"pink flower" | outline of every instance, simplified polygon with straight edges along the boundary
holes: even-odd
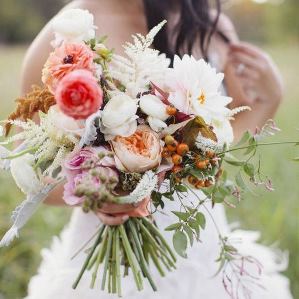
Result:
[[[160,139],[158,135],[149,127],[145,125],[140,125],[134,134],[128,137],[123,137],[117,136],[111,143],[115,156],[116,161],[118,169],[129,172],[134,172],[141,173],[159,166],[161,162],[161,155],[162,147],[160,143]]]
[[[65,202],[69,205],[76,205],[80,204],[84,201],[84,197],[80,197],[75,195],[75,191],[79,184],[86,184],[86,180],[93,188],[100,188],[102,184],[98,179],[94,177],[91,180],[89,172],[90,169],[95,168],[101,171],[101,173],[109,178],[112,177],[118,178],[118,175],[115,169],[115,163],[113,158],[107,155],[109,151],[104,147],[86,147],[79,152],[70,157],[66,162],[63,167],[67,180],[67,182],[64,186],[64,193],[63,198]],[[91,162],[90,168],[86,167],[85,162]],[[99,158],[99,154],[103,154],[103,158]],[[82,167],[84,164],[84,168]]]
[[[82,69],[88,70],[94,73],[95,69],[93,61],[94,57],[94,53],[89,47],[84,44],[69,44],[65,43],[54,51],[50,55],[44,67],[42,79],[43,83],[47,85],[50,90],[54,93],[60,80],[69,73],[75,70]]]
[[[84,70],[77,70],[68,74],[62,79],[58,85],[55,93],[55,97],[58,105],[61,111],[67,115],[76,119],[85,119],[100,109],[102,105],[103,101],[103,92],[98,84],[96,79],[91,72]]]

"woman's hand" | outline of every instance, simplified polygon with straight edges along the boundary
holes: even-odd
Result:
[[[250,106],[258,101],[262,102],[273,107],[277,107],[281,101],[283,96],[283,84],[281,76],[278,69],[272,60],[270,56],[260,49],[248,43],[241,42],[239,43],[235,43],[230,46],[229,60],[235,69],[235,73],[240,81],[245,95],[242,103],[234,103],[234,106],[246,105]]]
[[[144,199],[144,200],[137,204],[120,204],[108,203],[104,203],[102,207],[97,214],[101,221],[105,224],[111,226],[115,226],[120,225],[126,222],[129,218],[131,214],[139,214],[139,210],[146,209],[146,207],[149,201],[149,199]]]

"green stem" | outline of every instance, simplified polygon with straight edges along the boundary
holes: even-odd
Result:
[[[116,230],[114,230],[113,235],[113,247],[112,264],[111,269],[112,267],[112,293],[117,293],[117,285],[116,278],[117,280],[116,273]]]
[[[165,275],[165,274],[159,262],[158,257],[156,252],[152,246],[148,245],[148,251],[158,271],[163,278]]]
[[[108,239],[107,248],[105,254],[105,262],[103,275],[101,289],[104,290],[105,288],[107,274],[109,266],[109,261],[111,253],[112,241],[112,228],[110,227],[108,227]]]
[[[106,229],[103,237],[102,242],[98,251],[97,258],[95,264],[96,264],[93,272],[92,277],[91,288],[94,288],[96,279],[98,274],[99,266],[101,262],[101,258],[104,246],[104,240],[106,240],[108,234],[108,230]]]
[[[9,156],[4,159],[7,159],[9,160],[14,159],[20,157],[28,153],[32,153],[30,152],[35,151],[39,149],[39,147],[35,146],[37,147],[34,147],[28,148],[18,153],[11,155],[9,155]]]
[[[102,226],[100,230],[97,238],[92,248],[87,257],[79,274],[75,282],[72,287],[74,289],[76,289],[83,275],[86,270],[91,259],[99,243],[100,243],[105,226]]]
[[[251,145],[245,146],[234,148],[218,153],[216,154],[218,155],[222,155],[226,153],[232,152],[240,150],[242,150],[254,147],[265,146],[276,145],[293,144],[298,144],[299,142],[299,141],[288,141],[284,142],[277,142],[263,143],[259,143]]]
[[[140,221],[139,225],[145,235],[145,236],[149,241],[152,245],[153,246],[159,251],[161,255],[165,257],[165,258],[168,262],[171,267],[176,268],[174,263],[170,257],[168,257],[166,247],[165,249],[160,246],[157,241],[152,235],[148,229],[143,225],[141,221]]]
[[[133,238],[133,242],[135,243],[137,250],[139,254],[140,260],[140,264],[146,277],[147,277],[151,286],[154,291],[157,291],[157,288],[155,284],[147,267],[146,261],[144,257],[140,242],[139,241],[139,240],[135,224],[133,221],[129,221],[128,224],[130,229],[132,233]]]
[[[121,287],[121,275],[120,271],[121,265],[120,254],[121,256],[120,247],[120,241],[119,230],[120,229],[116,228],[115,239],[116,239],[115,243],[116,261],[116,277],[117,289],[118,297],[120,297],[122,296]]]
[[[122,239],[122,241],[128,260],[130,265],[132,269],[133,274],[137,287],[137,288],[140,292],[143,288],[142,283],[142,278],[140,281],[140,272],[137,267],[134,258],[134,254],[131,247],[128,239],[127,234],[125,230],[124,225],[120,225],[119,228]]]
[[[164,238],[160,231],[158,230],[156,226],[151,223],[148,219],[144,217],[145,218],[141,218],[141,219],[147,226],[152,232],[158,236],[161,242],[165,247],[171,256],[174,262],[178,261],[177,260],[175,255],[167,242]]]

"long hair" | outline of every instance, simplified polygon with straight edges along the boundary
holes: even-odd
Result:
[[[174,54],[182,55],[183,53],[191,54],[196,42],[198,41],[203,57],[208,60],[208,50],[212,36],[215,34],[219,36],[224,42],[229,42],[229,40],[217,27],[217,25],[221,11],[221,7],[220,0],[215,0],[215,4],[216,16],[211,17],[211,8],[209,0],[143,0],[148,28],[151,28],[163,20],[168,18],[169,11],[172,11],[174,6],[177,7],[179,14],[179,20],[171,30],[168,26],[164,27],[160,33],[157,36],[154,43],[155,48],[166,54],[169,58],[173,58]],[[174,37],[174,41],[171,43],[168,36]]]

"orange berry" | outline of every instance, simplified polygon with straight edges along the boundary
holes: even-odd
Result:
[[[176,182],[177,183],[181,183],[182,179],[180,177],[176,176],[174,178]]]
[[[172,160],[175,165],[178,165],[182,163],[182,156],[178,155],[179,154],[175,154],[172,156]]]
[[[206,169],[207,166],[206,161],[197,161],[196,163],[196,167],[199,169]]]
[[[205,187],[205,182],[202,180],[198,180],[198,181],[195,186],[197,189],[201,189],[201,188]]]
[[[213,166],[214,166],[218,164],[218,159],[216,158],[214,158],[209,161]]]
[[[170,152],[175,152],[178,144],[178,142],[174,140],[175,141],[171,144],[167,144],[167,147]]]
[[[183,143],[180,144],[179,143],[176,150],[179,155],[183,156],[187,154],[189,150],[189,146],[187,144]]]
[[[168,105],[166,108],[166,112],[167,114],[172,116],[176,114],[177,113],[177,109],[173,106],[172,105]]]
[[[198,181],[198,180],[195,176],[191,175],[189,175],[188,178],[188,182],[192,185],[196,185]]]
[[[171,156],[171,154],[169,150],[167,149],[169,148],[164,147],[162,151],[162,156],[163,158],[167,158]]]
[[[178,165],[175,165],[172,169],[173,172],[176,173],[180,172],[182,169],[182,167]]]

